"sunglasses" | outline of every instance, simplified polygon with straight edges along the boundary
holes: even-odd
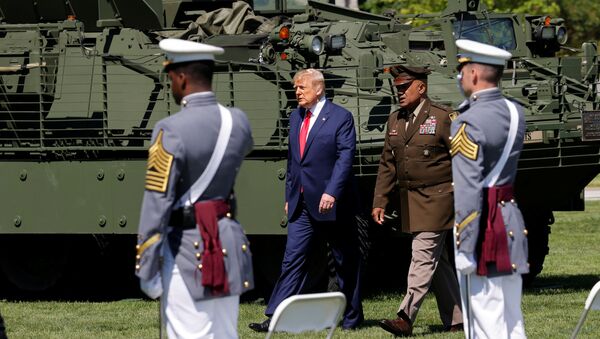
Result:
[[[411,86],[414,81],[415,80],[409,80],[411,81],[397,85],[395,85],[395,87],[397,91],[402,93],[406,91]]]

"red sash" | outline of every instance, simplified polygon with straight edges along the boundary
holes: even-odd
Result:
[[[503,186],[496,186],[484,189],[484,195],[487,195],[486,209],[487,209],[486,227],[477,269],[477,274],[484,276],[488,274],[487,265],[495,263],[497,271],[501,273],[512,272],[506,232],[501,209],[498,204],[510,201],[514,196],[512,184]]]
[[[196,222],[203,240],[204,250],[202,254],[202,285],[211,288],[214,295],[229,294],[228,279],[225,268],[223,251],[219,237],[218,220],[226,215],[230,209],[229,205],[223,200],[213,200],[211,201],[202,201],[194,204]]]

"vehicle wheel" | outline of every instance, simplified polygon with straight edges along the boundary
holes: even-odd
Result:
[[[63,275],[68,259],[68,246],[61,241],[58,237],[47,235],[40,236],[22,235],[4,235],[0,242],[0,266],[6,278],[21,291],[41,291],[46,290],[54,286]]]
[[[542,271],[545,258],[549,251],[548,242],[549,244],[549,235],[551,231],[550,227],[554,222],[554,217],[551,211],[533,212],[524,212],[525,225],[528,231],[528,258],[530,273],[523,275],[523,283],[525,287],[530,287],[537,275]]]

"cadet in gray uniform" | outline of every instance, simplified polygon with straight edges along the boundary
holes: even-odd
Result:
[[[173,97],[181,107],[181,111],[158,122],[154,128],[147,166],[146,181],[138,235],[136,275],[140,278],[141,288],[151,298],[162,296],[162,308],[168,336],[172,338],[237,338],[237,321],[239,310],[239,295],[253,287],[251,256],[248,243],[241,226],[231,217],[229,200],[243,157],[250,152],[253,144],[249,122],[243,112],[235,108],[226,109],[218,104],[211,88],[215,54],[223,54],[223,48],[177,39],[161,40],[159,46],[166,54],[165,68],[171,80]]]
[[[455,225],[456,263],[461,289],[465,329],[467,338],[526,338],[521,310],[521,274],[528,272],[526,231],[522,216],[513,197],[518,158],[523,145],[525,124],[522,107],[504,98],[497,86],[501,78],[505,62],[513,56],[509,52],[492,46],[469,40],[457,40],[456,44],[461,51],[459,55],[459,85],[468,99],[461,105],[460,114],[451,124],[451,147],[455,200]]]

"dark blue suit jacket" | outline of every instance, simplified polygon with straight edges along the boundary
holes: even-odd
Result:
[[[346,200],[353,201],[343,197],[352,193],[353,178],[352,165],[356,147],[356,134],[352,114],[347,110],[327,100],[309,133],[302,160],[300,156],[299,143],[298,137],[306,109],[300,107],[292,112],[290,119],[290,123],[286,186],[286,200],[288,204],[288,219],[292,219],[300,201],[301,187],[303,187],[303,192],[308,211],[311,217],[319,221],[334,221],[344,207],[338,206]],[[319,213],[319,205],[323,192],[337,198],[332,210],[325,214]]]

